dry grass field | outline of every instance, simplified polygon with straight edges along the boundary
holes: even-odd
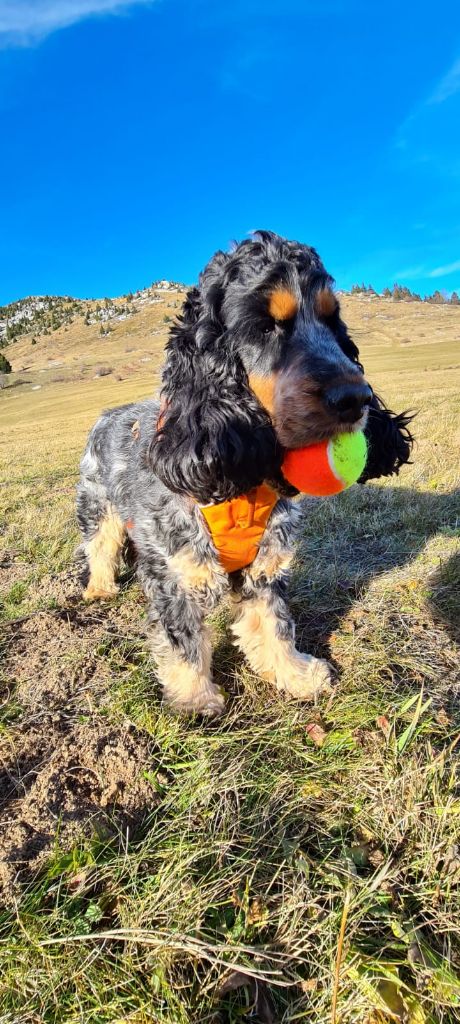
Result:
[[[105,337],[81,318],[32,344],[27,334],[6,349],[14,371],[0,395],[0,793],[2,800],[0,843],[0,1023],[13,1024],[232,1024],[238,1021],[340,1024],[453,1024],[460,1020],[460,712],[459,695],[460,585],[460,309],[345,295],[342,305],[372,384],[394,408],[417,410],[415,458],[397,480],[354,488],[334,499],[304,501],[304,524],[290,592],[300,646],[330,659],[336,669],[337,691],[314,707],[285,700],[247,670],[230,645],[224,608],[214,619],[216,676],[228,693],[226,713],[215,723],[178,719],[161,706],[154,666],[146,656],[144,598],[126,570],[119,598],[87,607],[81,600],[74,504],[78,464],[87,431],[102,408],[150,394],[157,386],[167,323],[182,299],[179,291],[140,308]]]

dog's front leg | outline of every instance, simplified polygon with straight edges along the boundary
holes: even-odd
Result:
[[[205,615],[220,599],[220,573],[215,574],[211,565],[196,562],[191,552],[185,551],[166,562],[149,557],[139,558],[137,569],[140,580],[149,602],[150,640],[151,650],[157,665],[159,680],[162,684],[165,701],[175,709],[184,712],[214,715],[221,713],[224,707],[224,695],[212,681],[210,632],[204,621]]]
[[[242,593],[234,596],[234,619],[232,630],[238,645],[254,672],[275,685],[277,689],[299,699],[312,700],[320,693],[330,691],[330,669],[326,661],[297,651],[295,645],[295,627],[285,599],[283,581],[277,580],[268,581],[266,577],[254,580],[247,574]]]
[[[275,685],[279,690],[299,699],[312,699],[319,693],[330,689],[330,670],[326,661],[297,651],[295,645],[295,628],[286,600],[287,573],[293,556],[294,540],[300,517],[300,508],[291,501],[281,500],[277,505],[271,517],[257,556],[253,563],[245,570],[242,587],[233,597],[234,620],[232,628],[237,643],[254,672]]]

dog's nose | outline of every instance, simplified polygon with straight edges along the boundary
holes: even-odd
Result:
[[[354,383],[349,382],[336,384],[328,388],[324,394],[324,399],[327,406],[342,422],[353,423],[359,420],[362,416],[366,407],[370,404],[372,396],[372,391],[365,381]]]

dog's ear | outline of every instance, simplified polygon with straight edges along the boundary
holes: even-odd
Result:
[[[167,346],[162,392],[163,408],[157,432],[150,445],[149,456],[154,471],[168,488],[177,493],[189,493],[201,503],[220,502],[242,494],[268,479],[275,479],[278,474],[282,456],[270,418],[250,390],[242,363],[221,321],[219,313],[224,289],[216,273],[205,289],[193,289],[188,293],[181,316],[172,328]]]
[[[414,417],[406,412],[394,414],[374,392],[369,411],[368,420],[365,431],[368,444],[368,456],[365,470],[360,478],[359,482],[364,483],[368,480],[391,475],[398,474],[400,467],[409,461],[414,441],[409,425]],[[326,313],[325,319],[346,356],[364,372],[364,368],[359,359],[359,351],[349,334],[348,329],[340,314],[340,306],[337,300],[336,306]]]
[[[397,474],[401,466],[409,461],[414,441],[409,425],[414,417],[406,412],[396,414],[389,410],[380,398],[374,394],[369,410],[369,414],[365,432],[368,444],[368,456],[366,466],[359,482],[364,483],[371,479]]]

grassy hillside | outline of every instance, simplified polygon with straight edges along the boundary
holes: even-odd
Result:
[[[216,677],[229,694],[224,718],[210,725],[176,719],[162,706],[144,638],[146,605],[126,571],[121,595],[112,602],[88,607],[81,602],[79,568],[75,563],[74,487],[85,434],[101,408],[147,395],[157,386],[162,346],[181,291],[129,301],[136,308],[103,337],[100,322],[85,325],[86,311],[35,343],[25,334],[5,350],[14,370],[0,396],[1,797],[0,874],[3,892],[0,986],[0,1020],[6,1024],[120,1024],[282,1021],[433,1024],[460,1020],[459,666],[460,582],[459,418],[460,408],[460,309],[346,296],[342,304],[372,383],[394,408],[417,408],[415,461],[394,481],[357,488],[332,500],[305,501],[304,527],[290,593],[300,647],[329,658],[336,668],[337,692],[314,707],[287,701],[250,673],[229,643],[225,609],[214,618]]]
[[[180,309],[185,292],[181,286],[171,286],[166,289],[153,286],[135,295],[113,300],[104,300],[81,303],[77,312],[73,312],[70,324],[62,319],[62,313],[56,315],[57,328],[40,334],[33,330],[21,336],[4,351],[19,379],[37,385],[91,379],[103,366],[117,377],[125,378],[131,376],[144,364],[152,362],[157,370],[166,335],[168,324]],[[64,313],[69,305],[64,304]]]

